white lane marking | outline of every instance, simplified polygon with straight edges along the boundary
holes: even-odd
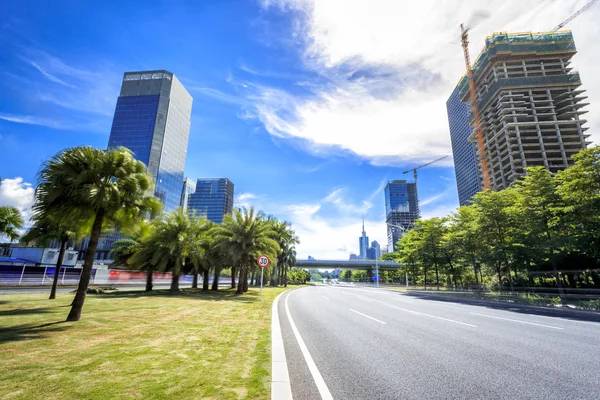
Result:
[[[414,315],[419,315],[446,321],[471,327],[476,328],[478,326],[458,321],[437,316],[416,311],[406,309],[387,303],[378,300],[372,299],[368,299],[369,300],[375,302],[383,304],[388,306],[394,308],[410,313]],[[368,298],[362,297],[364,296],[356,295],[352,294],[352,295],[361,298],[366,299]]]
[[[271,388],[271,399],[277,399],[292,400],[292,394],[289,374],[282,336],[278,310],[278,302],[283,293],[281,293],[274,299],[272,306],[272,325],[271,329],[272,343],[272,365]]]
[[[471,312],[470,314],[486,317],[491,318],[509,321],[514,322],[531,325],[543,327],[560,330],[564,330],[564,328],[546,325],[529,322],[500,317],[476,313]]]
[[[329,301],[330,299],[327,297],[326,296],[322,296],[323,298]]]
[[[334,288],[339,290],[356,291],[361,291],[365,292],[372,293],[380,294],[388,296],[394,296],[395,294],[383,292],[380,292],[376,290],[370,290],[360,289],[354,288],[356,289],[352,289]],[[394,298],[406,303],[414,304],[414,301],[402,299],[401,297],[406,295],[404,295],[400,294],[392,298]]]
[[[298,329],[295,324],[290,312],[288,302],[290,295],[288,294],[285,300],[285,305],[286,313],[295,337],[298,343],[307,365],[320,394],[322,399],[327,400],[334,400],[322,376],[315,363],[300,334]]]
[[[364,317],[365,317],[380,323],[382,324],[386,324],[386,322],[380,320],[367,315],[357,311],[349,308],[349,310]]]
[[[570,319],[566,317],[556,316],[544,316],[533,314],[526,313],[529,316],[540,318],[544,318],[556,320],[560,320],[564,322],[572,322],[577,323],[594,325],[598,327],[600,327],[600,322],[586,321],[582,321]],[[526,312],[526,308],[522,310]]]

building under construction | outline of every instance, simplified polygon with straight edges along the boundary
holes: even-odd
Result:
[[[478,149],[478,157],[486,157],[490,185],[494,189],[503,189],[514,183],[527,167],[543,166],[554,173],[573,164],[571,156],[588,146],[585,121],[581,116],[587,112],[579,74],[571,69],[570,62],[576,51],[574,40],[570,31],[547,33],[496,33],[486,38],[485,46],[472,67],[473,79],[483,138],[483,153]],[[468,80],[466,76],[459,83],[459,94],[462,102],[471,102]],[[470,140],[477,141],[475,132]],[[480,176],[484,173],[479,162]],[[471,125],[476,125],[473,119]]]

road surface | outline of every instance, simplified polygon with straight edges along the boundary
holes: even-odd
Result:
[[[548,316],[547,312],[524,307],[507,305],[501,307],[479,306],[423,299],[381,289],[327,285],[288,291],[279,300],[279,314],[292,391],[294,399],[554,399],[600,399],[600,323],[593,320],[599,316],[571,318],[563,311],[560,317]]]

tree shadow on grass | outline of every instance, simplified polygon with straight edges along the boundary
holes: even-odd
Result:
[[[14,316],[23,315],[40,314],[49,313],[52,309],[48,307],[39,307],[41,308],[23,309],[1,310],[0,311],[0,317],[5,316]]]
[[[20,325],[4,328],[0,328],[0,344],[7,343],[13,341],[19,341],[37,339],[46,337],[48,333],[63,331],[68,328],[68,325],[59,326],[67,321],[58,321],[34,326],[24,325]]]
[[[178,292],[171,292],[167,289],[160,289],[148,292],[146,291],[117,291],[101,294],[97,294],[93,296],[102,296],[114,298],[130,298],[153,297],[176,298],[183,298],[216,301],[230,301],[246,303],[260,302],[259,293],[253,292],[248,292],[241,295],[236,295],[234,289],[228,289],[216,291],[203,291],[200,289],[183,289]]]

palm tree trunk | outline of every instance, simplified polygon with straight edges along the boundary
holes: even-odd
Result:
[[[68,239],[64,240],[64,238],[61,242],[58,258],[56,265],[54,278],[49,299],[55,299],[56,293],[60,272],[61,267],[63,262],[65,252],[68,241]]]
[[[273,268],[272,274],[271,275],[271,279],[270,286],[277,286],[277,276],[278,272],[277,263]]]
[[[99,239],[101,234],[103,221],[104,221],[104,210],[101,209],[97,211],[92,228],[89,243],[86,251],[80,279],[76,294],[69,314],[67,317],[67,321],[78,321],[80,318],[88,287],[90,279]]]
[[[236,274],[236,269],[237,268],[233,267],[231,269],[231,289],[236,288],[236,280],[235,282]]]
[[[255,272],[253,269],[250,280],[250,285],[255,285]],[[256,283],[257,284],[258,284],[257,280]]]
[[[180,275],[175,273],[173,273],[172,276],[172,278],[170,290],[172,292],[178,292],[179,290],[179,279]]]
[[[220,274],[220,269],[219,267],[215,267],[213,281],[211,290],[216,291],[218,290],[218,286]]]
[[[193,289],[197,289],[198,287],[198,272],[199,274],[198,268],[195,264],[193,267],[193,276],[192,287]]]
[[[287,277],[288,267],[286,264],[284,267],[284,287],[287,287]]]
[[[242,264],[239,269],[239,276],[236,294],[243,294],[244,292],[244,279],[247,281],[246,273],[247,267],[246,265]]]
[[[203,286],[202,290],[204,291],[208,291],[209,289],[209,269],[206,269],[206,267],[203,271]]]
[[[153,287],[153,269],[149,269],[147,272],[146,282],[146,286],[145,290],[148,291],[152,291]]]

